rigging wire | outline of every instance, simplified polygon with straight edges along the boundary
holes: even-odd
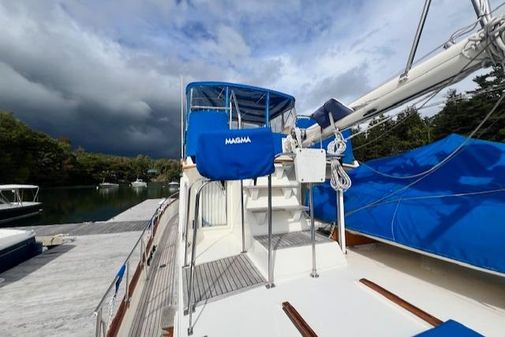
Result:
[[[414,174],[405,176],[401,176],[393,175],[381,172],[366,164],[362,162],[362,165],[366,167],[375,173],[388,178],[399,179],[411,179],[422,176],[431,172],[441,166],[454,157],[458,154],[459,150],[463,148],[468,142],[482,126],[494,112],[505,97],[505,92],[503,92],[499,100],[498,100],[493,108],[479,124],[461,144],[441,161],[427,170]]]
[[[438,101],[431,104],[427,104],[419,107],[416,107],[417,102],[411,105],[405,109],[396,114],[391,115],[375,124],[370,125],[366,128],[360,131],[354,133],[350,136],[346,138],[346,141],[351,139],[363,133],[365,133],[376,127],[385,123],[391,120],[399,114],[408,111],[408,109],[412,109],[417,111],[430,108],[439,106],[448,102],[445,100],[443,101]],[[505,89],[505,83],[504,83],[488,89],[483,89],[475,91],[470,95],[460,94],[464,97],[453,98],[450,102],[454,102],[461,101],[468,99],[475,96],[502,90]],[[384,133],[370,141],[353,149],[357,150],[369,144],[374,142],[379,139],[391,132],[397,125],[403,123],[407,119],[411,117],[416,114],[409,114],[402,119],[398,120],[394,126],[390,129],[386,130]],[[479,134],[480,136],[483,132],[496,123],[496,121]]]
[[[388,200],[372,205],[370,204],[365,207],[362,207],[360,210],[373,207],[385,205],[385,204],[398,203],[406,201],[420,200],[433,199],[445,198],[460,197],[480,195],[498,193],[505,192],[505,188],[497,188],[497,189],[469,192],[465,192],[446,194],[433,195],[412,197],[406,197],[408,198],[403,197],[396,199]],[[346,214],[349,215],[355,212],[354,210]]]
[[[441,167],[448,161],[454,157],[468,142],[483,125],[489,118],[497,109],[505,98],[505,92],[501,92],[503,93],[493,107],[475,129],[471,133],[465,140],[462,144],[461,144],[445,158],[441,162],[422,173],[420,177],[411,183],[400,188],[368,204],[353,210],[352,210],[346,214],[350,215],[368,207],[372,207],[378,204],[387,199],[391,196],[406,190],[413,186],[437,170]],[[419,175],[412,175],[415,177],[420,176]],[[397,176],[393,176],[394,178],[398,178]]]

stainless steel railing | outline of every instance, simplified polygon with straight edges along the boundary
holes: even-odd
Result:
[[[113,324],[121,324],[117,321],[119,310],[123,311],[123,315],[129,308],[129,302],[133,291],[135,288],[132,284],[137,282],[140,277],[147,277],[148,273],[148,261],[154,235],[159,221],[164,212],[176,199],[179,192],[175,192],[166,199],[156,210],[151,219],[147,221],[146,225],[128,255],[124,261],[93,312],[96,316],[95,337],[106,337]],[[114,329],[119,328],[116,325]],[[129,269],[134,266],[133,270]]]
[[[188,310],[189,320],[188,335],[193,335],[193,328],[192,315],[195,307],[195,303],[192,303],[193,290],[193,276],[195,268],[196,251],[197,233],[199,225],[199,212],[200,194],[203,188],[207,185],[213,181],[207,180],[199,187],[196,194],[195,205],[195,210],[193,234],[192,245],[191,259],[189,267],[188,295],[188,305],[187,312]]]

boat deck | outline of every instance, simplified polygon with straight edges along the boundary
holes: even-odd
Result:
[[[259,286],[265,283],[266,281],[258,270],[245,254],[241,254],[229,257],[196,265],[194,274],[193,299],[193,303],[200,304],[225,297],[249,289]],[[186,309],[188,303],[188,292],[189,268],[186,268],[184,278],[184,304]]]
[[[356,336],[397,337],[414,336],[432,327],[429,324],[359,282],[360,278],[366,278],[378,284],[416,306],[443,321],[454,319],[486,336],[502,336],[505,319],[505,278],[483,273],[383,244],[374,244],[349,249],[347,254],[348,266],[319,272],[319,278],[314,279],[306,275],[289,280],[277,281],[274,288],[260,287],[195,308],[194,336],[286,336],[298,337],[300,333],[282,309],[282,303],[289,301],[318,336]],[[180,334],[187,337],[188,316],[182,316]]]
[[[272,246],[274,250],[288,248],[299,247],[309,245],[312,243],[311,238],[310,231],[299,231],[286,233],[274,234],[272,236]],[[254,239],[261,243],[264,247],[268,249],[268,235],[262,235],[260,236],[254,236]],[[316,243],[324,243],[332,241],[327,237],[316,232]]]
[[[177,305],[177,268],[175,264],[177,248],[177,227],[178,217],[173,217],[167,227],[163,234],[155,255],[153,259],[147,284],[143,290],[137,310],[133,319],[132,326],[129,332],[128,336],[134,337],[147,336],[159,336],[162,328],[166,326],[164,320],[166,313],[166,309]]]

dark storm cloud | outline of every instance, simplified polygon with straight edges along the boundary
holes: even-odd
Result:
[[[0,110],[10,111],[29,125],[58,137],[63,136],[70,138],[75,146],[82,146],[87,150],[130,155],[145,153],[154,156],[179,156],[179,75],[183,75],[186,81],[195,80],[237,81],[287,92],[296,96],[298,111],[303,113],[312,111],[331,97],[349,102],[397,72],[405,62],[422,4],[415,2],[400,3],[396,0],[368,1],[323,1],[313,2],[300,0],[272,1],[201,1],[197,2],[161,0],[90,0],[86,1],[46,0],[0,1]],[[431,6],[428,26],[420,46],[420,53],[443,41],[455,30],[473,20],[471,5],[452,1],[440,1]]]
[[[48,132],[52,135],[69,137],[76,146],[82,146],[88,150],[131,155],[144,152],[154,156],[178,156],[178,132],[174,132],[179,126],[178,79],[168,73],[159,72],[155,67],[146,67],[147,61],[160,62],[157,58],[125,47],[110,40],[103,39],[81,27],[58,6],[44,6],[34,2],[33,7],[18,3],[0,6],[0,23],[3,28],[0,41],[0,109],[10,111],[34,127]],[[143,58],[145,63],[137,62],[137,58]]]

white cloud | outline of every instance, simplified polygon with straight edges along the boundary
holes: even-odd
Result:
[[[0,3],[0,95],[0,109],[11,110],[33,124],[54,133],[72,132],[71,138],[97,148],[103,143],[103,149],[126,152],[133,148],[159,154],[177,154],[178,140],[179,75],[184,75],[187,80],[228,80],[268,87],[296,95],[299,112],[310,112],[332,96],[347,103],[400,71],[405,64],[423,1],[399,2],[395,0],[367,1],[237,1],[201,1],[127,0],[121,2],[96,0],[81,2],[58,0],[47,2],[27,0]],[[476,19],[469,1],[440,0],[432,3],[418,54],[422,54],[444,41],[458,28]],[[40,118],[41,111],[60,118],[51,117],[48,122]],[[115,136],[109,136],[112,125]]]

